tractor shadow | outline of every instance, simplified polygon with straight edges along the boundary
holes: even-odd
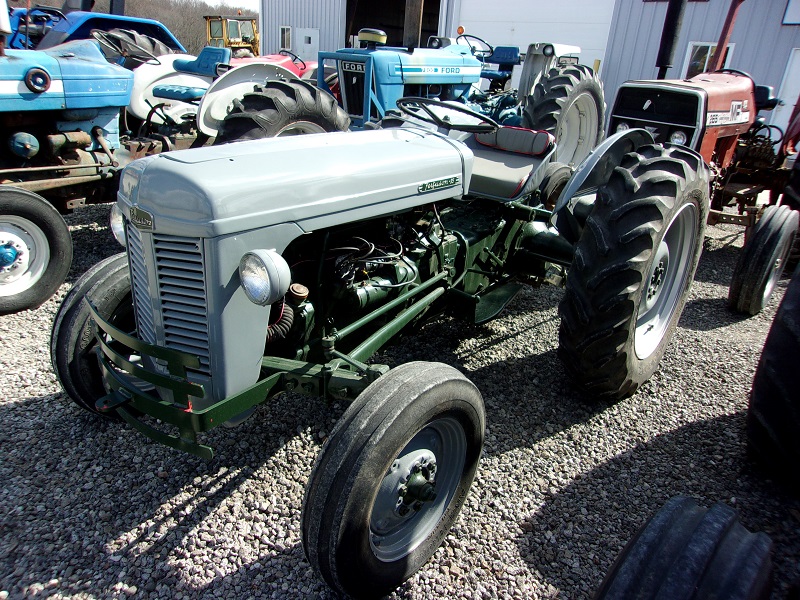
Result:
[[[698,268],[695,274],[695,281],[722,286],[726,288],[729,286],[738,257],[741,252],[741,243],[743,239],[743,231],[738,233],[715,232],[718,236],[705,238]]]
[[[156,592],[162,597],[173,597],[176,590],[184,590],[194,597],[198,589],[185,578],[187,557],[210,536],[226,545],[239,538],[236,533],[205,530],[204,519],[212,513],[236,514],[240,506],[279,516],[288,523],[300,523],[300,505],[286,499],[300,497],[313,463],[313,455],[344,408],[296,395],[281,394],[264,406],[237,429],[221,427],[207,434],[202,440],[213,447],[217,455],[209,462],[147,440],[127,426],[84,412],[60,393],[0,405],[0,419],[4,424],[3,458],[0,469],[6,491],[0,495],[0,589],[9,591],[12,598],[30,594],[45,582],[58,580],[56,587],[64,595],[95,593],[102,596],[130,595],[135,587],[140,598]],[[247,551],[271,556],[268,561],[286,561],[288,570],[310,571],[301,577],[315,583],[292,525],[285,525],[285,538],[249,536],[239,542]],[[246,597],[255,591],[248,587],[258,578],[259,563],[247,567]],[[290,478],[271,476],[278,463],[295,465]],[[74,448],[62,455],[51,450],[55,441]],[[203,576],[218,566],[207,563],[197,566]],[[310,458],[297,455],[300,446],[311,448]],[[45,446],[36,442],[44,437],[51,441]],[[296,488],[291,495],[285,493],[286,486]]]
[[[591,598],[618,554],[642,524],[673,495],[688,495],[707,507],[720,500],[738,510],[742,524],[751,531],[763,531],[770,535],[775,545],[773,557],[777,585],[773,597],[786,597],[788,583],[797,578],[796,540],[800,534],[800,500],[775,483],[763,476],[747,456],[745,445],[745,412],[740,412],[712,419],[694,422],[642,443],[583,475],[555,493],[548,493],[539,509],[521,524],[524,534],[516,539],[520,554],[532,571],[570,598]],[[575,533],[593,531],[593,542],[579,546]],[[659,482],[655,494],[651,484],[655,479]]]

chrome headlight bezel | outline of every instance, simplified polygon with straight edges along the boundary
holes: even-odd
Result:
[[[271,305],[285,295],[291,282],[291,274],[289,266],[280,254],[274,250],[256,249],[245,253],[240,260],[239,267],[240,284],[248,299],[255,304],[262,306]]]
[[[688,136],[685,131],[679,130],[675,130],[670,134],[669,141],[670,143],[678,145],[686,145],[688,141]]]
[[[109,226],[114,237],[121,246],[127,247],[127,242],[125,228],[125,218],[122,210],[117,203],[112,205],[109,216]]]

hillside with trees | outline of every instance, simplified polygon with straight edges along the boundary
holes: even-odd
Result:
[[[125,0],[125,11],[127,15],[158,20],[171,30],[190,53],[197,54],[205,44],[206,39],[204,15],[237,15],[238,9],[233,1],[230,6],[225,4],[212,4],[199,0]],[[109,13],[110,0],[96,0],[94,12]],[[54,6],[60,9],[63,4],[61,0],[32,0],[31,5],[35,6],[36,4]],[[26,0],[9,0],[9,8],[25,7]],[[258,15],[242,8],[242,15],[256,17]]]

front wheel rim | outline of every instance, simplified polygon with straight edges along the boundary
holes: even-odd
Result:
[[[655,256],[644,284],[637,314],[634,342],[635,354],[641,361],[653,354],[660,345],[687,285],[692,268],[692,260],[695,242],[698,234],[698,210],[694,204],[685,204],[673,218],[655,251]]]
[[[5,258],[0,264],[0,297],[14,296],[31,288],[41,279],[50,261],[50,249],[46,234],[39,226],[27,219],[12,215],[5,215],[0,222],[0,244]]]
[[[463,426],[454,417],[443,417],[428,423],[410,440],[397,456],[380,482],[370,515],[370,546],[375,557],[382,562],[394,562],[410,554],[433,532],[458,488],[466,461],[467,441]]]

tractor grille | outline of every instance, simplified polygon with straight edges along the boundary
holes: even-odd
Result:
[[[160,235],[153,235],[153,244],[158,282],[158,292],[160,297],[165,339],[165,346],[199,356],[201,365],[200,371],[210,375],[208,320],[205,297],[204,266],[201,240],[197,239]]]
[[[129,226],[129,251],[137,324],[141,338],[150,343],[162,343],[167,347],[200,357],[199,373],[210,375],[210,357],[202,243],[200,239],[155,234],[145,237],[133,226]],[[162,336],[158,336],[156,306],[160,306]],[[155,278],[147,270],[148,264],[155,267]],[[152,261],[148,261],[148,242],[152,253]],[[157,293],[151,294],[150,289],[155,289]]]
[[[128,252],[131,275],[132,290],[137,327],[138,336],[144,341],[152,344],[156,344],[156,332],[152,300],[149,291],[142,234],[133,226],[128,226],[126,233],[128,244]]]

